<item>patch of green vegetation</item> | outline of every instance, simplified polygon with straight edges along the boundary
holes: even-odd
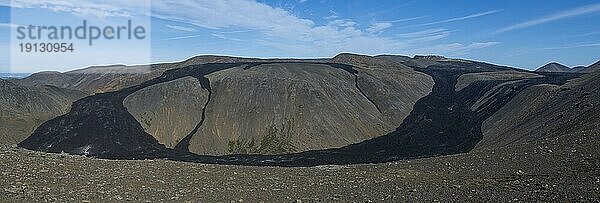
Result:
[[[273,125],[269,126],[267,130],[267,134],[263,136],[260,142],[257,142],[253,136],[249,141],[241,140],[229,140],[227,144],[228,144],[228,153],[239,154],[278,154],[294,152],[295,148],[292,143],[293,136],[296,132],[294,128],[294,119],[288,119],[286,123],[280,127]]]
[[[228,151],[229,153],[233,153],[236,149],[235,148],[237,144],[238,142],[239,144],[238,140],[231,140],[229,141],[228,142]]]
[[[143,121],[146,126],[150,127],[151,125],[151,119],[143,118]]]
[[[248,144],[248,148],[250,149],[254,149],[255,145],[255,142],[254,137],[252,137],[250,142]]]
[[[265,154],[275,154],[286,153],[296,151],[292,143],[293,135],[295,134],[294,123],[294,119],[288,119],[286,123],[280,128],[274,125],[270,126],[266,134],[261,141],[258,149],[258,153]]]
[[[232,140],[228,141],[228,152],[230,153],[239,154],[243,154],[252,153],[252,148],[254,144],[254,140],[253,137],[250,143],[246,143],[242,141],[238,140]]]
[[[144,112],[141,117],[141,119],[143,123],[146,127],[150,127],[151,125],[152,120],[154,119],[151,119],[155,117],[155,113],[153,112]],[[151,114],[153,115],[148,115]]]

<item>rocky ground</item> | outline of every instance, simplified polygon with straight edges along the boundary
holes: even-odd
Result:
[[[268,201],[285,202],[344,201],[375,202],[422,201],[482,201],[519,202],[524,201],[597,202],[600,198],[600,150],[597,132],[579,132],[558,137],[496,149],[482,149],[466,154],[379,164],[285,168],[281,167],[255,167],[211,165],[158,160],[123,161],[97,159],[61,154],[49,154],[20,149],[13,146],[0,146],[0,195],[3,201],[65,201],[98,202],[131,200],[135,201],[212,202],[253,202]]]

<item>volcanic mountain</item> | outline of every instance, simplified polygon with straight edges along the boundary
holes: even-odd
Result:
[[[587,74],[552,72],[533,72],[481,62],[435,56],[368,56],[352,54],[341,54],[331,59],[300,60],[296,59],[260,59],[208,56],[195,57],[184,62],[136,67],[94,67],[66,73],[52,73],[53,77],[40,77],[40,73],[16,82],[25,86],[49,83],[65,88],[98,93],[74,102],[69,112],[44,123],[28,138],[18,145],[26,148],[48,152],[64,152],[104,158],[126,159],[159,158],[207,163],[254,165],[305,166],[328,164],[370,163],[461,153],[475,149],[492,148],[553,136],[554,134],[577,130],[597,130],[598,119],[581,118],[582,115],[598,116],[597,73]]]

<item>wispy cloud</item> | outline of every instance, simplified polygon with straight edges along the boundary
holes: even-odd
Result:
[[[8,3],[1,3],[11,7],[20,8],[41,8],[51,10],[57,12],[67,12],[76,15],[90,15],[102,18],[111,17],[131,17],[134,15],[139,14],[150,15],[150,1],[146,0],[134,1],[118,1],[104,0],[82,1],[63,1],[41,0],[37,0],[33,1],[29,0],[13,0]]]
[[[175,37],[162,39],[166,41],[172,40],[176,40],[187,39],[192,38],[203,37],[207,35],[205,34],[201,34],[199,35],[191,35],[185,36]]]
[[[167,27],[174,30],[189,32],[194,32],[197,30],[191,27],[187,27],[174,25],[166,25],[166,27]]]
[[[228,40],[235,41],[240,41],[238,42],[246,41],[238,38],[229,37],[223,34],[216,33],[212,33],[211,35],[218,38]]]
[[[458,43],[442,44],[431,47],[422,48],[415,50],[416,53],[423,54],[442,54],[450,56],[457,56],[464,55],[468,53],[473,50],[485,48],[493,46],[499,44],[499,42],[472,42],[474,43],[466,44]]]
[[[19,25],[10,23],[0,23],[0,28],[12,28],[19,27]]]
[[[392,23],[386,22],[376,22],[378,23],[373,23],[371,26],[366,29],[367,32],[372,33],[377,33],[386,29],[392,27]]]
[[[416,17],[400,19],[389,21],[385,21],[375,22],[370,25],[366,30],[367,32],[372,34],[379,33],[384,30],[393,26],[393,23],[405,22],[410,21],[421,19],[427,17],[425,16],[418,16],[420,17]]]
[[[596,35],[600,34],[600,31],[596,32],[590,32],[576,35],[572,36],[574,37],[584,37]]]
[[[421,19],[428,17],[429,16],[419,16],[417,17],[407,18],[394,20],[390,21],[386,21],[384,22],[395,23],[404,22],[416,20]]]
[[[351,27],[356,25],[357,23],[351,20],[347,19],[338,19],[328,22],[328,25],[336,27]]]
[[[492,10],[490,11],[482,12],[469,15],[465,16],[452,18],[444,20],[443,20],[427,23],[416,25],[419,26],[426,26],[439,24],[453,22],[466,20],[470,19],[484,16],[500,12],[502,10]]]
[[[225,34],[229,34],[242,33],[246,33],[256,31],[254,30],[234,30],[232,31],[219,31],[216,33]]]
[[[437,29],[430,29],[419,31],[407,33],[403,33],[397,34],[395,35],[402,38],[417,38],[421,37],[428,36],[439,33],[447,31],[446,29],[439,28]]]
[[[451,32],[450,30],[444,29],[438,28],[440,29],[431,29],[420,31],[408,33],[403,33],[395,35],[400,38],[404,38],[407,43],[421,43],[433,41],[445,38],[449,36]]]
[[[407,6],[416,2],[416,0],[410,0],[412,1],[407,1],[399,2],[401,1],[396,1],[395,5],[390,7],[391,6],[382,5],[362,11],[358,18],[368,19],[373,18],[377,18],[378,16],[382,16],[390,13],[397,12],[403,9],[401,8]],[[376,5],[380,5],[378,4],[373,4]]]
[[[552,50],[569,49],[577,48],[594,47],[600,47],[600,43],[586,43],[588,44],[583,44],[568,46],[556,47],[552,47],[540,48],[540,50]]]
[[[579,16],[596,12],[600,12],[600,2],[595,4],[588,5],[560,12],[547,16],[519,23],[506,27],[494,32],[494,34],[497,34],[515,30],[522,29],[551,22],[567,18]]]

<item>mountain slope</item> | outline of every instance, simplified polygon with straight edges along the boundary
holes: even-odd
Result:
[[[459,91],[467,87],[475,82],[482,81],[505,80],[510,80],[527,79],[543,77],[544,76],[537,74],[528,72],[520,71],[509,70],[505,71],[481,72],[464,74],[459,77],[454,91]]]
[[[246,69],[237,67],[207,75],[213,95],[206,108],[206,121],[192,137],[189,148],[192,153],[203,154],[254,153],[266,154],[292,152],[339,147],[363,141],[392,131],[410,112],[412,106],[416,101],[430,92],[433,81],[425,75],[413,71],[391,70],[381,70],[343,69],[324,64],[298,63],[266,63]]]
[[[478,148],[488,147],[499,147],[513,143],[526,142],[543,138],[558,136],[571,133],[587,133],[598,134],[600,127],[600,87],[597,82],[600,81],[600,72],[593,73],[584,75],[580,78],[572,80],[568,83],[560,86],[554,85],[538,85],[530,87],[521,93],[491,117],[484,122],[482,128],[484,135],[484,139],[478,144]]]
[[[204,106],[208,99],[208,92],[202,88],[198,80],[192,77],[186,77],[175,80],[150,86],[140,90],[126,97],[123,103],[126,108],[144,128],[146,132],[154,136],[159,142],[169,148],[173,148],[186,136],[193,130],[201,119]]]
[[[63,89],[51,86],[47,86],[27,87],[16,84],[12,82],[0,79],[0,144],[15,144],[20,142],[29,136],[41,123],[68,112],[72,102],[85,96],[82,92]]]

